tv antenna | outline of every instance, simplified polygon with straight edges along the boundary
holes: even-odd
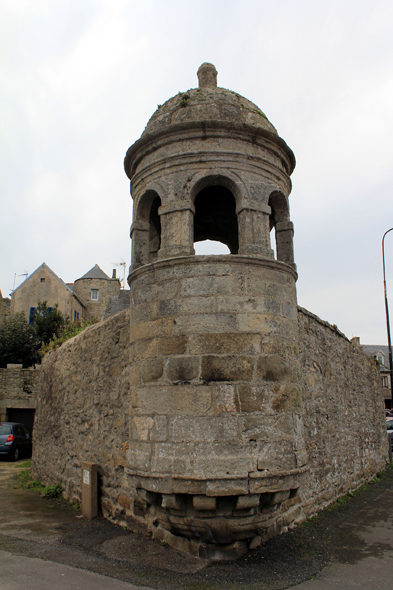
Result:
[[[24,273],[17,275],[17,273],[14,273],[14,279],[12,293],[15,289],[16,277],[18,276],[22,276],[27,277],[28,275],[28,271],[25,270]]]

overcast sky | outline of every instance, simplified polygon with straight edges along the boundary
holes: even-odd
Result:
[[[360,336],[362,344],[386,344],[381,247],[382,234],[393,225],[393,1],[381,0],[139,0],[0,0],[1,159],[0,180],[0,288],[5,296],[24,279],[23,272],[31,273],[44,261],[67,283],[79,278],[97,263],[110,276],[115,263],[130,262],[130,227],[132,211],[129,183],[122,166],[126,149],[138,139],[153,111],[171,96],[197,86],[196,70],[204,61],[213,62],[218,71],[218,85],[245,95],[262,109],[295,154],[297,161],[290,200],[291,217],[295,225],[295,257],[298,269],[298,303],[336,326],[349,337]],[[386,237],[387,282],[393,318],[393,231]]]

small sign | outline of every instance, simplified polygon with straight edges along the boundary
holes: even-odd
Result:
[[[86,469],[83,469],[83,483],[89,486],[90,486],[90,471]]]

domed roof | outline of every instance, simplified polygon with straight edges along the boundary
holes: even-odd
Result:
[[[214,122],[226,122],[235,126],[247,125],[259,129],[272,132],[277,136],[277,131],[264,114],[255,104],[242,96],[230,90],[219,88],[211,80],[206,84],[201,83],[201,76],[207,68],[214,68],[213,64],[203,64],[199,69],[199,87],[185,92],[181,92],[167,101],[157,109],[150,119],[142,135],[160,133],[165,130],[180,123]]]
[[[133,171],[133,161],[139,149],[155,141],[158,137],[169,136],[175,133],[198,129],[202,130],[203,134],[209,131],[224,129],[234,132],[246,133],[251,137],[264,136],[280,146],[287,154],[291,162],[291,173],[295,165],[295,159],[293,153],[283,140],[279,136],[277,131],[264,114],[255,104],[237,93],[227,89],[217,87],[217,71],[213,64],[203,63],[198,70],[199,87],[184,92],[180,92],[158,107],[148,122],[139,140],[134,143],[127,151],[124,163],[127,175],[131,178]]]

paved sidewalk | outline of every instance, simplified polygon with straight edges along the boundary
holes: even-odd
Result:
[[[66,565],[35,558],[16,556],[4,551],[0,551],[0,590],[7,590],[112,590],[151,590],[144,586],[137,586],[92,572]]]
[[[387,471],[382,478],[331,510],[325,511],[304,526],[274,538],[235,562],[212,564],[178,553],[169,547],[113,525],[102,518],[86,521],[68,505],[42,499],[38,494],[28,490],[13,489],[19,466],[0,463],[0,590],[186,590],[201,588],[206,590],[281,590],[288,588],[295,590],[379,590],[390,587],[393,569],[393,471]]]

